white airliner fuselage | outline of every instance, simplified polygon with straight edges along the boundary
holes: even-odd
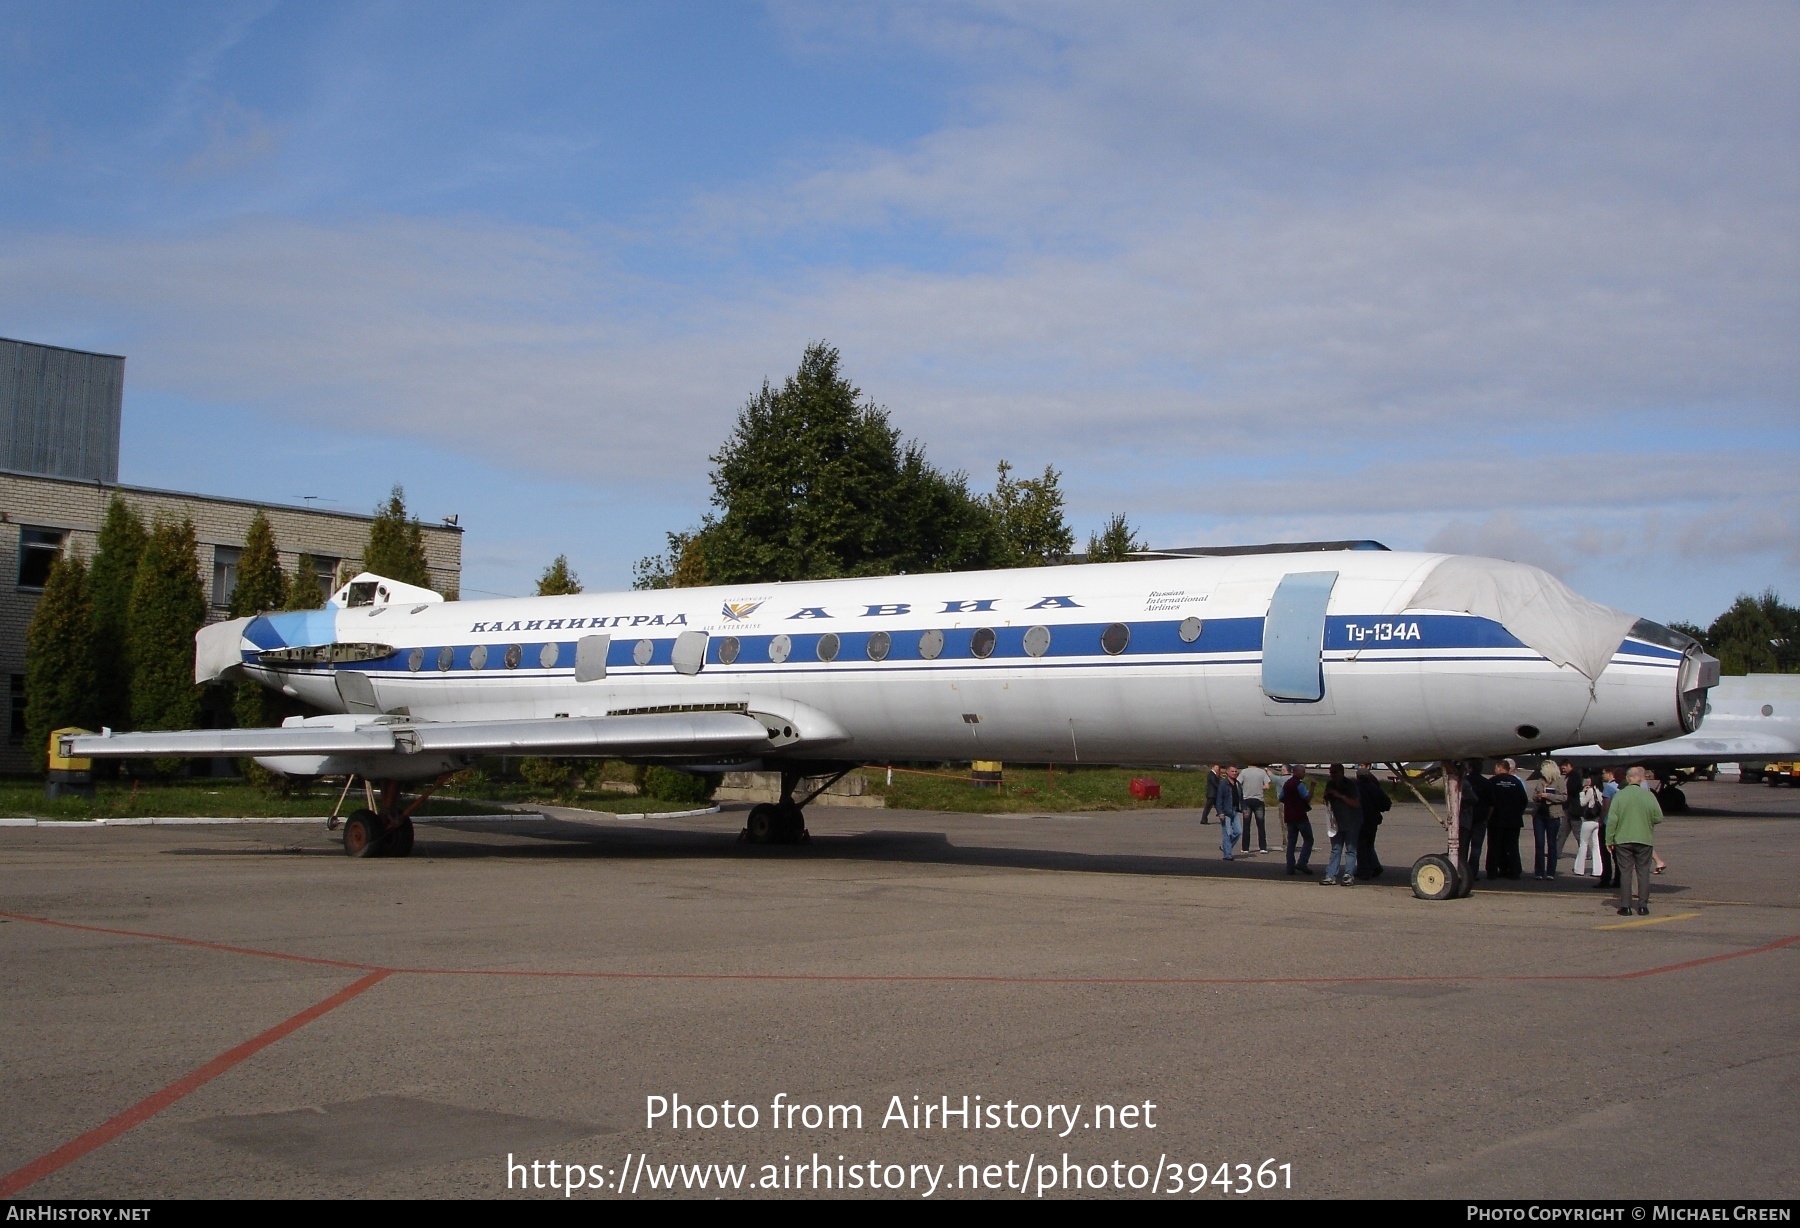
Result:
[[[993,759],[1053,763],[1452,760],[1573,744],[1637,745],[1694,730],[1718,666],[1685,636],[1579,598],[1548,574],[1516,563],[1379,549],[1305,550],[1080,566],[459,602],[367,574],[346,585],[324,610],[263,615],[204,628],[197,637],[196,680],[249,677],[336,715],[291,719],[283,728],[69,736],[64,753],[99,756],[246,755],[296,775],[352,773],[389,785],[369,838],[411,838],[396,783],[445,775],[483,755],[615,756],[685,765],[759,765],[784,772],[782,805],[753,811],[749,829],[801,834],[800,801],[785,795],[808,770],[868,761]]]

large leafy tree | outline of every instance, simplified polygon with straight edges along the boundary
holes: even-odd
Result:
[[[96,711],[96,666],[89,570],[83,558],[66,550],[52,565],[26,636],[26,736],[38,769],[45,767],[49,735],[55,729],[72,726],[91,727]]]
[[[566,556],[559,554],[539,578],[536,595],[543,596],[568,595],[582,593],[583,587],[578,576],[569,566]]]
[[[407,515],[402,487],[396,484],[385,504],[376,509],[363,559],[364,570],[411,585],[429,588],[431,581],[424,544],[421,524]]]
[[[179,729],[193,726],[198,720],[201,690],[193,681],[195,633],[206,623],[206,605],[199,570],[194,526],[190,518],[177,521],[159,517],[151,528],[137,572],[128,610],[128,644],[132,664],[131,713],[135,727],[142,730]]]
[[[1073,549],[1073,535],[1064,518],[1064,498],[1060,488],[1060,473],[1049,465],[1039,478],[1013,478],[1010,462],[1000,460],[995,490],[988,500],[997,522],[1007,555],[1006,562],[1013,566],[1040,566],[1052,563]]]
[[[1800,609],[1783,603],[1772,588],[1757,597],[1742,594],[1698,637],[1707,649],[1720,660],[1722,673],[1737,675],[1768,672],[1800,672]]]
[[[98,536],[95,553],[88,574],[96,668],[93,719],[101,725],[119,729],[131,729],[131,662],[127,640],[128,613],[139,564],[148,535],[140,516],[116,493],[110,500]]]
[[[232,617],[245,617],[283,608],[287,602],[289,584],[280,566],[279,554],[271,526],[264,511],[257,509],[246,535],[245,546],[239,561],[238,578],[229,600],[229,612]],[[244,727],[275,725],[286,712],[278,694],[254,682],[237,683],[233,695],[233,708],[237,724]]]
[[[841,371],[838,351],[823,342],[808,346],[796,371],[778,389],[767,382],[744,406],[728,439],[712,458],[713,512],[695,532],[669,535],[669,552],[638,563],[638,587],[688,586],[699,583],[745,583],[938,570],[998,565],[1005,556],[991,510],[969,493],[964,476],[937,471],[916,444],[904,443],[883,409],[867,401]]]

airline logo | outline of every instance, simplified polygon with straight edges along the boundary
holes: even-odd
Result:
[[[722,606],[722,614],[729,622],[743,622],[765,603],[760,600],[752,602],[725,602]]]

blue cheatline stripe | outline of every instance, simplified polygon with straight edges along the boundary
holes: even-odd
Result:
[[[1178,620],[1129,621],[1130,639],[1123,655],[1106,655],[1099,644],[1107,623],[1052,625],[1048,649],[1040,659],[1024,652],[1025,626],[994,627],[995,648],[988,658],[974,658],[970,648],[977,627],[942,629],[944,648],[937,659],[925,662],[918,654],[925,629],[889,631],[889,654],[879,663],[866,655],[873,630],[787,633],[792,646],[786,663],[772,664],[768,650],[777,633],[739,636],[735,672],[880,670],[885,671],[1016,666],[1035,661],[1042,666],[1083,666],[1123,660],[1170,665],[1194,663],[1256,664],[1262,655],[1262,618],[1226,618],[1205,621],[1201,635],[1191,644],[1180,639]],[[1540,658],[1497,623],[1476,616],[1333,616],[1326,622],[1325,661],[1340,664],[1348,653],[1367,653],[1370,662],[1498,661]],[[507,642],[486,642],[487,662],[483,671],[471,671],[472,644],[452,645],[451,673],[559,675],[569,673],[575,658],[576,640],[519,641],[521,664],[511,672],[504,667]],[[335,626],[334,611],[312,611],[262,617],[247,626],[245,636],[261,648],[292,645],[328,621]],[[1680,655],[1628,640],[1617,650],[1638,665],[1679,666]],[[614,636],[607,657],[608,670],[635,670],[636,639]],[[408,647],[383,660],[358,664],[357,669],[374,673],[410,673]],[[647,669],[670,668],[674,638],[646,638],[652,647]],[[716,673],[732,669],[719,659],[727,633],[711,633],[707,645],[707,666]],[[441,673],[436,662],[444,645],[424,645],[420,676]],[[840,646],[833,664],[819,661],[818,646],[826,634],[835,634]],[[557,664],[547,669],[539,663],[546,642],[557,645]],[[274,619],[294,619],[278,628]]]

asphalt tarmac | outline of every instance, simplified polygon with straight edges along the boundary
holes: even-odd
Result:
[[[1498,884],[1462,902],[1418,902],[1404,886],[1405,867],[1442,838],[1421,806],[1397,806],[1381,832],[1385,879],[1346,889],[1287,874],[1279,852],[1227,862],[1193,811],[1013,817],[813,808],[809,846],[759,849],[735,841],[742,810],[685,820],[583,820],[422,828],[411,859],[351,861],[321,829],[283,826],[0,829],[0,1192],[32,1198],[556,1196],[577,1164],[584,1197],[745,1196],[883,1191],[905,1197],[1114,1195],[1795,1198],[1800,1105],[1800,791],[1724,782],[1690,786],[1695,813],[1664,824],[1651,916],[1623,918],[1583,879]],[[648,1121],[660,1098],[717,1113]],[[963,1107],[971,1114],[914,1121],[915,1106]],[[809,1129],[806,1105],[838,1119]]]

